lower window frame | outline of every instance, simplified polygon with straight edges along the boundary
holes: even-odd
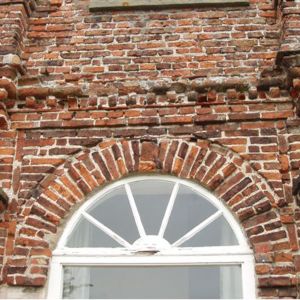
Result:
[[[174,266],[214,266],[241,265],[242,299],[256,299],[255,286],[255,280],[254,263],[252,254],[244,252],[246,253],[237,253],[235,254],[229,253],[210,255],[208,253],[199,255],[195,254],[174,255],[159,253],[159,255],[144,256],[136,255],[109,256],[103,255],[82,255],[84,254],[55,255],[52,257],[47,298],[50,299],[62,299],[63,295],[63,266],[70,266],[76,267],[89,266],[97,267],[106,266]]]

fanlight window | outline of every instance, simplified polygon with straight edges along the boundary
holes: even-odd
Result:
[[[251,252],[237,223],[219,200],[202,188],[191,182],[167,176],[148,176],[144,177],[135,177],[112,184],[94,196],[81,207],[73,217],[66,228],[54,253],[51,268],[49,291],[49,298],[208,298],[254,298],[254,272]]]

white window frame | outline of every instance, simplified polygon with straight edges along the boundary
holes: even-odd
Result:
[[[61,299],[63,295],[63,266],[167,266],[232,265],[241,265],[243,299],[256,299],[255,284],[254,259],[253,254],[246,241],[245,236],[238,223],[221,201],[212,194],[197,184],[189,181],[170,176],[148,175],[150,176],[137,176],[117,181],[107,186],[93,196],[81,206],[68,223],[58,243],[57,247],[53,252],[50,268],[48,292],[47,299]],[[211,247],[171,248],[164,249],[158,252],[153,255],[147,256],[136,255],[137,250],[129,247],[125,248],[69,248],[65,246],[68,238],[74,229],[77,223],[91,206],[110,191],[124,184],[127,193],[140,236],[143,237],[145,232],[137,210],[130,190],[129,183],[149,179],[156,179],[170,181],[175,183],[166,211],[159,234],[162,236],[164,231],[178,190],[178,185],[181,184],[191,188],[204,197],[223,214],[233,231],[238,241],[239,245],[235,246],[215,246]],[[124,247],[129,246],[125,244]]]

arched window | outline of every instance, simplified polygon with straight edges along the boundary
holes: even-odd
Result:
[[[221,201],[201,187],[192,182],[168,176],[138,176],[119,181],[107,186],[84,203],[69,222],[53,254],[51,267],[48,298],[222,298],[255,298],[255,279],[252,255],[244,236],[237,222],[224,206]]]

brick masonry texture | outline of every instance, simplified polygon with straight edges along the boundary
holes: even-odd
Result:
[[[0,5],[0,256],[0,272],[1,288],[6,287],[8,295],[13,286],[31,286],[37,290],[45,288],[51,254],[67,219],[90,194],[100,189],[103,185],[127,176],[151,173],[167,174],[195,181],[215,194],[239,221],[254,252],[257,294],[260,298],[300,298],[300,254],[299,245],[300,223],[300,118],[300,2],[290,1],[250,0],[249,7],[218,7],[90,12],[88,8],[89,0],[1,0]]]

